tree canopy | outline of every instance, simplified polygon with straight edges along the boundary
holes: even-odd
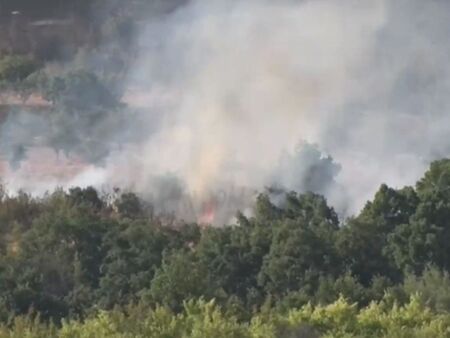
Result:
[[[68,191],[58,190],[43,197],[35,198],[23,193],[13,196],[2,192],[0,202],[0,317],[4,324],[31,313],[39,314],[39,320],[60,324],[63,318],[88,318],[84,325],[104,317],[90,317],[100,310],[111,311],[118,306],[125,308],[131,304],[166,312],[171,316],[187,310],[186,303],[193,299],[214,300],[220,310],[243,321],[270,309],[283,312],[296,308],[318,306],[335,302],[333,306],[350,306],[348,311],[371,311],[370,302],[404,305],[411,311],[416,301],[435,313],[448,315],[450,308],[447,292],[450,284],[449,272],[449,214],[450,160],[445,159],[433,163],[416,186],[396,189],[383,185],[358,215],[341,221],[323,197],[312,193],[286,193],[283,202],[275,204],[267,193],[258,196],[251,218],[239,213],[236,224],[220,227],[201,227],[196,224],[165,226],[137,195],[127,192],[114,199],[101,195],[93,188],[74,188]],[[351,303],[341,303],[340,296]],[[346,313],[345,320],[350,320],[352,315]],[[386,316],[396,316],[395,310]],[[69,330],[67,323],[61,330]]]

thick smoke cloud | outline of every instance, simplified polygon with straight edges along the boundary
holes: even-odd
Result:
[[[275,172],[283,152],[293,152],[300,139],[320,144],[320,129],[335,109],[345,103],[353,91],[353,75],[371,55],[375,37],[374,32],[384,23],[384,6],[375,6],[359,5],[355,2],[339,5],[325,1],[303,2],[235,1],[230,2],[216,1],[208,3],[197,1],[181,8],[170,16],[150,24],[142,35],[142,55],[129,81],[142,81],[150,94],[156,90],[171,97],[169,113],[156,134],[152,135],[142,151],[143,157],[131,167],[142,168],[142,172],[161,174],[171,171],[182,177],[189,190],[201,195],[231,185],[258,189],[273,183]],[[279,176],[280,184],[286,178]]]
[[[239,186],[259,187],[272,183],[282,152],[292,152],[300,139],[314,143],[333,156],[343,167],[337,178],[340,188],[326,193],[338,208],[355,212],[382,182],[397,186],[411,183],[420,176],[430,160],[448,155],[447,130],[448,55],[449,5],[442,1],[381,1],[366,3],[354,1],[278,1],[214,1],[210,2],[194,1],[160,22],[152,22],[142,36],[143,51],[141,61],[136,65],[137,74],[149,80],[149,93],[155,88],[173,97],[172,110],[158,133],[150,138],[144,154],[159,154],[155,163],[146,159],[141,163],[145,172],[171,170],[182,175],[190,190],[202,192],[232,183]],[[294,164],[291,175],[284,170],[278,175],[280,184],[295,172],[301,177],[304,173]],[[303,188],[297,185],[286,188]]]
[[[271,186],[302,191],[311,189],[326,195],[342,214],[355,213],[383,182],[396,186],[414,183],[431,160],[449,155],[449,59],[450,5],[445,1],[342,1],[320,0],[312,1],[220,0],[208,1],[192,0],[142,23],[138,36],[139,52],[126,81],[126,102],[143,107],[145,117],[137,129],[134,124],[122,126],[139,135],[140,141],[110,152],[102,168],[91,168],[81,181],[95,185],[107,183],[133,189],[174,212],[186,207],[186,196],[196,196],[189,204],[198,204],[197,210],[227,201],[221,222],[238,208],[245,208],[255,191]],[[318,145],[308,155],[297,148],[300,141]],[[238,199],[223,198],[231,189]],[[181,215],[187,218],[199,216],[182,210]],[[164,196],[162,203],[156,196]]]

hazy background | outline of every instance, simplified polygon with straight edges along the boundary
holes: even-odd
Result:
[[[155,2],[145,9],[151,14],[139,18],[129,32],[133,51],[119,78],[107,82],[125,105],[120,109],[128,118],[115,115],[97,119],[94,125],[72,124],[86,138],[93,136],[104,141],[93,161],[84,151],[73,157],[80,161],[71,177],[52,175],[35,179],[24,163],[4,173],[4,181],[12,188],[40,192],[57,186],[92,185],[104,189],[117,186],[138,192],[163,210],[173,211],[185,218],[200,218],[195,210],[222,207],[215,221],[207,215],[205,221],[226,222],[238,208],[247,209],[255,193],[269,187],[300,191],[311,190],[325,195],[343,216],[357,212],[382,182],[397,187],[413,183],[422,173],[431,160],[448,156],[450,148],[449,100],[450,4],[445,1],[316,1],[214,0],[206,1]],[[0,128],[0,141],[13,132],[16,146],[44,133],[40,122],[10,115]],[[98,48],[77,55],[84,66],[94,71],[105,64],[103,55],[116,55],[111,41],[103,41]],[[37,159],[32,157],[33,151],[28,149],[28,161],[49,162],[55,167],[66,161],[70,154],[56,157],[47,151]],[[109,8],[92,8],[92,14],[103,17]],[[76,67],[72,61],[59,66],[49,65],[47,69]],[[9,135],[1,144],[5,149],[12,139]],[[89,153],[98,148],[100,142],[88,146]],[[53,147],[52,140],[43,145]]]

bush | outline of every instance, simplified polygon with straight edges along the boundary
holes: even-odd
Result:
[[[26,79],[30,75],[39,69],[39,65],[36,61],[31,58],[24,56],[10,55],[0,58],[0,82],[12,84],[16,84]]]
[[[84,321],[64,321],[60,330],[51,325],[44,325],[30,316],[17,318],[11,327],[0,326],[0,337],[62,337],[80,338],[149,337],[156,338],[171,337],[200,338],[206,337],[225,338],[293,338],[342,337],[450,337],[450,314],[439,315],[422,305],[417,298],[412,297],[408,303],[401,307],[396,305],[388,306],[383,301],[374,303],[360,310],[354,305],[341,298],[329,305],[314,307],[310,305],[284,313],[272,310],[266,313],[255,314],[250,322],[240,322],[232,315],[226,313],[212,301],[207,302],[203,300],[185,302],[183,310],[177,314],[164,307],[148,308],[138,305],[124,310],[116,310],[108,312],[102,311]]]

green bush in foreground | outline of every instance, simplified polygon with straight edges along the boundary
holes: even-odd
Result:
[[[418,297],[412,297],[408,303],[402,306],[395,304],[389,306],[388,295],[384,300],[361,309],[342,298],[329,305],[315,307],[309,304],[299,309],[293,309],[284,313],[271,310],[255,314],[249,322],[239,322],[236,317],[224,311],[212,301],[208,302],[202,300],[185,302],[183,311],[177,314],[165,307],[150,309],[139,306],[129,307],[125,310],[103,311],[83,321],[64,321],[59,329],[52,324],[46,325],[27,317],[17,317],[12,325],[0,327],[0,337],[41,338],[59,337],[65,338],[140,337],[168,338],[175,337],[189,337],[193,338],[214,337],[252,338],[301,337],[309,338],[318,337],[450,337],[450,314],[436,314],[420,302]]]

